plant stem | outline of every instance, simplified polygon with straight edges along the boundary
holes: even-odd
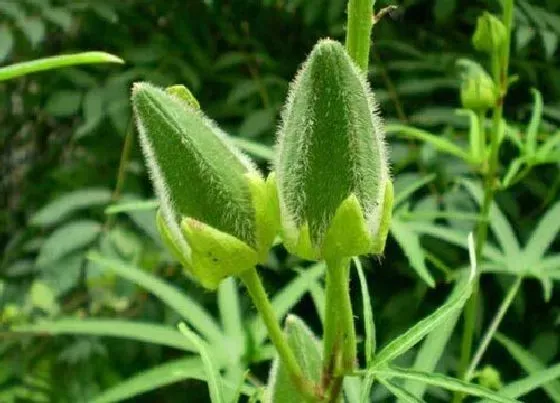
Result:
[[[376,0],[349,0],[348,7],[348,19],[346,39],[346,48],[349,54],[363,72],[367,74],[369,62],[370,40],[371,31],[373,23],[373,7]]]
[[[349,290],[349,276],[350,258],[346,258],[327,262],[325,301],[325,310],[323,368],[323,385],[332,399],[336,399],[339,393],[344,374],[354,370],[355,362],[357,354],[355,330]]]
[[[476,247],[476,256],[479,261],[487,238],[490,212],[496,188],[496,177],[498,168],[500,140],[502,130],[503,102],[507,92],[512,20],[513,14],[513,0],[502,0],[503,9],[502,20],[505,26],[507,34],[504,43],[499,51],[492,55],[492,74],[494,82],[498,89],[500,95],[493,111],[493,117],[490,144],[490,155],[485,173],[484,184],[484,198],[480,215],[485,219],[477,226]],[[465,322],[463,332],[459,370],[459,377],[464,380],[471,354],[476,318],[476,312],[478,297],[478,279],[472,294],[466,305],[464,317]],[[453,402],[460,402],[463,394],[457,393]]]
[[[286,367],[296,388],[311,401],[317,401],[317,397],[311,384],[304,376],[303,372],[279,325],[273,308],[268,298],[261,280],[255,267],[244,272],[239,276],[245,285],[253,302],[262,318],[267,328],[269,336],[275,347],[282,362]]]
[[[515,297],[521,285],[522,277],[517,277],[517,278],[504,299],[483,338],[473,358],[465,375],[465,379],[469,381],[472,379],[474,372],[494,335]]]

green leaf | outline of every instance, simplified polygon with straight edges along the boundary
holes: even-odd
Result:
[[[397,398],[399,402],[408,403],[420,403],[424,401],[410,393],[404,388],[400,387],[400,386],[389,381],[384,379],[383,377],[378,377],[378,381],[390,391]]]
[[[268,161],[272,161],[274,157],[274,152],[271,147],[266,146],[243,138],[235,137],[231,140],[235,143],[234,144],[247,153],[255,157]]]
[[[431,287],[435,287],[435,281],[427,269],[425,263],[425,257],[418,234],[411,230],[411,228],[405,223],[400,221],[397,217],[393,217],[390,228],[391,233],[404,252],[411,266],[415,270],[419,277],[423,279],[426,284]]]
[[[138,201],[122,202],[110,205],[105,209],[105,213],[109,215],[118,213],[135,211],[154,210],[158,207],[159,203],[157,200],[142,200]]]
[[[100,223],[89,220],[80,220],[71,222],[56,229],[45,241],[42,245],[36,263],[37,267],[44,267],[51,264],[73,252],[87,247],[95,241],[99,235],[102,228]]]
[[[547,367],[538,358],[518,344],[504,335],[496,333],[494,337],[499,342],[507,349],[510,354],[528,374],[533,374],[545,369]],[[552,400],[556,402],[560,401],[560,381],[551,381],[551,382],[543,384],[543,387]]]
[[[537,148],[537,137],[539,129],[542,119],[543,105],[543,101],[541,93],[536,89],[532,88],[531,91],[534,97],[534,104],[531,117],[530,122],[527,128],[526,139],[526,151],[529,156],[535,155]]]
[[[51,315],[58,313],[59,307],[56,300],[56,296],[52,289],[47,285],[39,281],[34,281],[32,286],[27,297],[31,304],[31,306],[38,308]]]
[[[303,372],[305,378],[314,383],[319,383],[321,379],[322,365],[320,346],[319,342],[304,322],[296,316],[292,315],[288,315],[285,324],[285,331],[288,343],[292,350]],[[301,402],[306,401],[306,397],[301,395],[297,388],[294,386],[287,370],[278,356],[276,356],[269,377],[265,401],[271,403],[284,403]]]
[[[506,217],[500,210],[496,203],[492,203],[490,211],[490,225],[508,260],[513,259],[517,259],[520,253],[520,249],[518,241],[512,228]],[[478,203],[482,206],[483,198],[483,192],[480,186],[472,181],[462,180],[461,182]]]
[[[387,134],[395,134],[403,137],[417,139],[429,144],[439,151],[445,153],[455,156],[469,163],[475,163],[470,154],[443,137],[437,136],[423,130],[408,126],[392,124],[386,127]]]
[[[26,17],[18,22],[19,27],[27,38],[30,43],[34,47],[40,43],[44,39],[45,33],[45,27],[44,23],[40,18],[36,17]]]
[[[102,256],[96,252],[88,254],[88,259],[102,266],[112,270],[118,275],[149,291],[159,298],[162,302],[178,313],[188,324],[196,329],[210,341],[218,343],[223,342],[223,336],[221,330],[210,315],[196,302],[185,294],[158,278],[135,267],[114,259],[110,259]]]
[[[7,59],[13,48],[14,42],[14,38],[11,29],[6,25],[2,24],[0,27],[0,63]]]
[[[32,225],[41,226],[50,226],[59,223],[76,211],[93,206],[107,204],[111,198],[111,193],[108,189],[93,188],[88,189],[84,189],[64,194],[58,197],[54,200],[50,202],[33,215],[30,221]]]
[[[57,25],[61,28],[66,32],[70,30],[72,23],[72,15],[66,8],[60,7],[47,7],[42,9],[42,13],[45,18],[46,19]]]
[[[457,322],[460,316],[461,312],[457,311],[454,315],[450,316],[445,322],[438,327],[438,329],[429,333],[416,355],[412,369],[425,372],[433,372],[442,356],[444,352],[446,345],[450,339]],[[426,391],[427,384],[418,382],[406,381],[403,388],[416,398],[421,399]],[[461,286],[457,283],[455,287]],[[401,402],[406,401],[404,398]]]
[[[120,382],[115,386],[103,392],[92,400],[92,403],[107,403],[118,402],[133,398],[144,393],[173,383],[188,379],[192,379],[205,380],[203,366],[200,358],[196,357],[175,360],[141,372],[135,375],[130,378]]]
[[[486,398],[492,401],[502,403],[508,403],[517,402],[517,400],[502,396],[499,394],[481,386],[445,376],[441,374],[424,372],[397,368],[381,368],[371,370],[375,375],[387,378],[393,378],[404,379],[426,383],[429,385],[474,396]]]
[[[86,52],[66,55],[53,56],[46,58],[25,62],[10,65],[0,68],[0,81],[6,80],[32,73],[48,70],[61,68],[74,65],[104,63],[125,63],[122,59],[110,54],[102,52]]]
[[[511,398],[516,398],[523,396],[532,391],[541,387],[546,384],[559,378],[560,378],[560,362],[548,368],[535,372],[527,377],[510,383],[499,391],[500,395]]]
[[[281,319],[289,312],[291,308],[299,302],[304,294],[308,292],[313,284],[325,273],[325,266],[323,262],[318,264],[301,271],[296,278],[276,294],[272,299],[271,303],[274,309],[277,319]],[[259,314],[252,321],[251,326],[254,339],[257,345],[262,343],[266,339],[267,331],[263,321]]]
[[[364,323],[365,343],[364,351],[366,366],[369,367],[374,357],[376,346],[376,332],[372,309],[370,296],[367,283],[362,266],[361,261],[357,258],[353,258],[358,273],[360,284],[362,299],[362,318]]]
[[[46,321],[35,324],[15,326],[10,329],[11,332],[20,333],[26,333],[40,335],[52,335],[71,334],[82,335],[115,337],[162,345],[190,352],[196,352],[195,346],[190,343],[177,331],[170,327],[145,323],[126,321],[114,319],[96,319],[73,318],[69,319],[62,319],[54,321]]]
[[[476,265],[474,249],[474,244],[471,233],[469,237],[469,251],[471,263],[470,273],[462,279],[458,286],[454,290],[454,296],[448,299],[445,304],[441,306],[433,313],[420,321],[404,333],[393,340],[380,351],[374,361],[373,368],[378,368],[385,364],[390,362],[410,349],[427,335],[462,309],[466,301],[471,296],[473,282],[476,271]]]
[[[208,350],[208,347],[196,333],[189,329],[185,323],[180,323],[178,329],[185,336],[190,343],[194,345],[200,354],[204,369],[207,379],[211,400],[212,403],[225,403],[223,393],[221,377],[217,366]]]
[[[527,243],[523,253],[526,265],[530,267],[543,258],[552,243],[557,239],[558,233],[560,230],[560,201],[553,205],[540,220]]]
[[[407,200],[412,194],[421,188],[428,183],[432,182],[436,178],[435,174],[426,175],[416,180],[409,184],[403,189],[396,190],[400,183],[400,178],[407,174],[400,174],[395,183],[395,188],[396,193],[393,206],[396,208],[403,202]]]
[[[238,288],[234,277],[223,280],[219,287],[217,295],[219,311],[222,328],[224,329],[225,337],[226,350],[230,359],[230,364],[227,368],[226,379],[236,382],[243,380],[246,367],[244,364],[243,354],[245,353],[246,341],[244,323],[240,308]]]
[[[119,383],[115,386],[103,392],[94,398],[92,403],[106,403],[119,402],[136,397],[146,392],[169,385],[173,383],[191,379],[206,381],[202,362],[199,357],[189,357],[171,361],[141,372]],[[250,396],[255,392],[254,388],[244,384],[241,389],[242,394]],[[228,383],[224,383],[224,389],[232,389],[234,385]]]
[[[52,93],[48,99],[45,108],[46,112],[55,117],[60,118],[69,117],[76,114],[81,106],[82,94],[80,91],[72,91],[65,90],[61,91],[57,91]]]
[[[441,240],[445,241],[462,248],[467,249],[467,246],[464,241],[467,234],[460,232],[456,230],[426,223],[407,223],[416,233],[429,235]],[[505,262],[505,258],[500,251],[493,246],[487,243],[484,248],[483,252],[483,256],[495,262],[503,264]]]

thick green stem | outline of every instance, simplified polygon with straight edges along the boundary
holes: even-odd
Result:
[[[502,0],[503,9],[502,20],[506,28],[507,35],[501,49],[491,56],[493,80],[499,91],[498,101],[493,111],[493,116],[490,143],[490,155],[485,168],[484,187],[484,197],[481,212],[483,221],[479,222],[476,233],[476,252],[477,262],[481,258],[484,246],[487,240],[489,217],[496,189],[499,160],[499,152],[503,113],[503,102],[508,88],[508,81],[509,59],[513,13],[513,0]],[[459,377],[464,379],[471,356],[477,310],[478,292],[478,281],[470,298],[465,307],[464,324],[459,371]],[[455,394],[454,402],[462,401],[462,394]]]
[[[350,259],[346,258],[327,262],[325,308],[324,342],[323,385],[328,391],[339,390],[334,394],[339,393],[340,385],[344,374],[354,370],[357,353],[355,329],[349,290],[349,275]]]
[[[370,40],[371,31],[373,23],[373,12],[374,0],[350,0],[348,6],[348,21],[346,39],[346,48],[349,54],[363,72],[367,74],[369,62]]]
[[[261,280],[255,267],[244,272],[239,276],[245,285],[252,300],[263,320],[268,331],[269,336],[275,347],[282,362],[286,367],[294,384],[301,393],[308,398],[309,401],[317,401],[313,386],[309,380],[305,378],[302,370],[279,325],[273,308],[268,298]]]

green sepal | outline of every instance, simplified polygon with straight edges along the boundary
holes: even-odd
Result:
[[[490,54],[498,52],[506,39],[507,35],[507,31],[505,26],[501,20],[492,14],[487,12],[485,12],[477,18],[476,27],[472,39],[473,44],[475,49]]]
[[[192,273],[188,260],[188,256],[183,253],[181,253],[181,249],[178,245],[171,232],[166,224],[160,209],[157,210],[156,217],[156,227],[159,233],[162,240],[174,258],[178,260],[188,272]],[[186,250],[190,252],[190,248]]]
[[[270,248],[279,230],[279,212],[277,192],[276,187],[275,174],[271,173],[265,181],[260,175],[249,173],[246,176],[252,197],[255,212],[256,228],[256,244],[260,263],[264,263],[267,261]]]
[[[390,228],[391,219],[392,215],[394,198],[394,190],[392,182],[388,181],[386,185],[386,189],[384,197],[383,207],[382,212],[380,223],[376,238],[374,239],[373,246],[371,252],[375,255],[382,255],[385,248],[386,242]]]
[[[184,102],[190,107],[197,110],[200,109],[200,105],[197,99],[193,95],[188,88],[183,85],[172,85],[174,86],[167,87],[165,91],[169,94],[179,99]]]
[[[258,255],[256,251],[244,242],[233,236],[194,219],[186,217],[181,221],[181,228],[191,249],[190,265],[193,276],[205,287],[211,289],[216,289],[221,280],[229,276],[235,276],[246,270],[254,267],[258,262]]]
[[[499,95],[495,83],[487,72],[479,63],[466,59],[461,59],[457,61],[457,65],[462,69],[461,76],[462,83],[461,84],[460,95],[463,108],[470,109],[476,111],[484,111],[495,107]]]
[[[366,254],[372,249],[373,240],[366,223],[363,212],[358,199],[355,194],[351,194],[348,198],[341,203],[336,212],[326,233],[324,241],[322,245],[322,256],[325,260],[329,261]]]
[[[319,249],[313,246],[310,235],[308,223],[306,221],[300,228],[295,230],[284,228],[281,230],[285,248],[292,254],[308,260],[318,260],[320,257],[320,253]]]

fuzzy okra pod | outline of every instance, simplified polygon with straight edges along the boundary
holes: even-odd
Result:
[[[166,91],[145,83],[135,83],[132,98],[142,149],[160,205],[157,220],[158,229],[165,243],[183,265],[203,286],[213,289],[217,287],[221,279],[231,275],[237,275],[254,266],[265,259],[276,232],[277,212],[274,178],[270,177],[266,182],[250,161],[231,144],[226,134],[201,112],[196,101],[185,88],[175,86]]]
[[[292,84],[280,130],[276,168],[283,237],[288,251],[307,259],[337,259],[371,253],[382,254],[389,226],[393,194],[383,130],[374,97],[363,74],[354,63],[340,43],[330,40],[323,40],[317,43]]]

